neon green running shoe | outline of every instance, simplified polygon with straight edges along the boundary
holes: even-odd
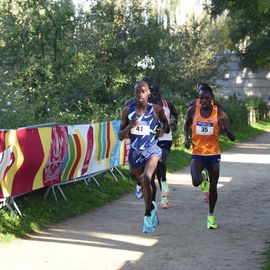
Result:
[[[167,181],[168,180],[162,181],[162,178],[161,180],[161,184],[162,196],[168,196],[170,193],[169,187]]]
[[[208,180],[209,178],[208,173],[206,169],[203,169],[201,173],[203,181],[202,182],[200,185],[200,187],[201,191],[205,193],[205,192],[209,192],[209,187],[210,185]]]
[[[212,215],[208,215],[207,220],[207,228],[210,229],[217,229],[218,227],[218,226],[215,221],[215,217]]]

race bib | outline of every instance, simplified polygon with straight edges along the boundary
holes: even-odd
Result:
[[[204,122],[197,122],[196,125],[196,134],[203,135],[213,135],[214,131],[214,123]]]
[[[150,133],[150,127],[149,123],[145,121],[141,121],[137,126],[132,128],[131,130],[131,134],[135,135],[148,136]]]

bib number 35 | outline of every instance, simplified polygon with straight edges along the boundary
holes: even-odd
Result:
[[[196,127],[196,134],[203,135],[213,135],[214,131],[214,123],[202,122],[197,122]]]

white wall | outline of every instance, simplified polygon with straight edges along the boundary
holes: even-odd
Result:
[[[261,97],[266,100],[270,94],[270,69],[266,70],[259,70],[256,72],[252,72],[249,68],[240,69],[239,65],[239,61],[238,57],[233,54],[218,53],[218,56],[229,56],[229,61],[221,66],[220,71],[220,75],[216,78],[215,82],[218,86],[215,92],[216,94],[220,94],[225,96],[229,96],[235,94],[240,97],[255,95]]]

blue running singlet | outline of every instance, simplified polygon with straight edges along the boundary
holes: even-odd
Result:
[[[157,143],[156,132],[156,130],[158,126],[158,119],[155,118],[154,114],[153,105],[152,103],[148,103],[146,112],[142,115],[138,115],[135,110],[136,104],[130,104],[128,118],[130,120],[138,118],[139,119],[139,123],[136,127],[132,128],[130,132],[130,136],[131,148],[136,150],[140,150],[141,151],[152,146]]]

